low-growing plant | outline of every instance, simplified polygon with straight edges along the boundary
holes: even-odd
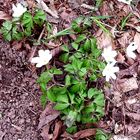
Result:
[[[109,135],[106,133],[99,129],[95,130],[98,131],[96,133],[95,140],[109,140],[110,139],[110,135]]]
[[[57,110],[61,111],[63,121],[65,119],[65,123],[69,129],[69,132],[73,132],[76,128],[76,122],[89,123],[98,121],[104,114],[104,105],[105,101],[104,99],[104,95],[101,90],[97,89],[96,84],[94,84],[97,80],[98,78],[102,77],[101,73],[104,68],[105,65],[99,58],[101,54],[101,50],[98,49],[96,43],[96,39],[93,37],[88,37],[84,34],[80,34],[75,41],[71,43],[71,46],[63,45],[62,47],[63,53],[60,57],[60,60],[64,62],[64,64],[63,69],[58,69],[54,67],[50,69],[45,72],[43,72],[37,82],[41,85],[40,86],[43,93],[41,100],[44,106],[48,100],[55,103],[54,109]],[[65,75],[65,78],[61,81],[58,82],[54,80],[56,75],[63,75],[61,74]]]
[[[19,18],[14,18],[10,21],[6,21],[3,23],[1,28],[0,31],[2,34],[5,40],[9,41],[14,40],[20,40],[24,38],[25,37],[36,36],[34,35],[38,33],[38,29],[37,31],[36,29],[42,28],[44,24],[46,27],[49,26],[48,22],[46,20],[46,14],[41,10],[39,10],[37,9],[34,14],[34,16],[31,12],[27,11]],[[39,33],[40,35],[40,32]]]

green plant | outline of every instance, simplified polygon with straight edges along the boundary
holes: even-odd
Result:
[[[128,15],[121,20],[121,30],[123,30],[126,25],[126,24],[128,20],[128,19],[134,14],[130,13]]]
[[[98,9],[101,5],[103,1],[104,0],[96,0],[96,6]]]
[[[96,132],[95,140],[109,140],[110,138],[110,136],[106,134],[106,133],[99,129],[97,129]]]
[[[28,37],[35,34],[35,27],[37,28],[42,27],[43,23],[44,24],[47,26],[46,16],[44,12],[41,10],[36,10],[34,15],[33,15],[29,12],[28,11],[24,13],[21,17],[17,19],[18,18],[11,20],[13,21],[5,21],[2,25],[0,32],[1,32],[5,40],[9,41],[14,40],[20,40],[25,37]]]
[[[92,37],[87,38],[87,36],[83,34],[80,34],[75,41],[71,43],[71,47],[69,47],[65,45],[62,46],[63,53],[60,57],[60,60],[64,62],[64,67],[63,65],[64,70],[62,70],[55,68],[54,67],[41,74],[40,79],[39,77],[38,82],[40,85],[43,94],[41,99],[44,106],[47,100],[47,99],[52,102],[57,103],[54,107],[54,109],[61,111],[63,121],[64,119],[66,124],[68,128],[69,126],[69,132],[75,131],[77,129],[73,126],[75,126],[76,122],[80,122],[84,123],[95,122],[99,120],[104,114],[104,102],[105,104],[104,96],[101,90],[97,89],[93,83],[94,81],[95,83],[98,78],[102,77],[101,72],[104,68],[105,64],[99,59],[101,52],[97,47],[96,43],[96,39]],[[55,81],[55,76],[58,76],[62,74],[66,74],[64,80],[60,81]],[[51,87],[50,85],[51,82]]]

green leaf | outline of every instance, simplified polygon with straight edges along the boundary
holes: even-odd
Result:
[[[58,69],[53,67],[54,68],[52,68],[49,70],[51,74],[57,75],[61,75],[63,72],[62,71]]]
[[[24,33],[26,37],[27,35],[27,37],[31,35],[32,33],[32,31],[30,27],[28,29],[28,27],[24,29]]]
[[[69,100],[67,94],[60,94],[62,95],[58,95],[58,96],[54,98],[57,98],[56,101],[59,102],[69,103]]]
[[[41,25],[39,26],[43,25],[44,21],[46,20],[46,16],[44,11],[40,10],[38,10],[35,14],[35,16],[33,18],[34,22],[39,25]]]
[[[71,110],[68,115],[65,122],[67,127],[71,127],[74,123],[77,117],[77,115],[78,113],[74,111]]]
[[[83,111],[85,115],[85,112],[87,114],[91,113],[95,111],[96,107],[93,103],[94,102],[91,103],[87,106],[85,107]]]
[[[69,53],[66,53],[62,54],[59,58],[62,62],[66,63],[68,61],[69,57]]]
[[[75,42],[74,43],[73,41],[72,46],[76,51],[78,48],[79,46],[80,45]]]
[[[68,93],[70,100],[71,104],[74,104],[75,103],[74,98],[75,98],[75,94],[68,92]]]
[[[2,24],[5,30],[6,29],[8,31],[10,31],[12,28],[12,22],[10,21],[6,21]]]
[[[23,37],[23,33],[18,31],[17,25],[16,27],[15,25],[12,29],[12,39],[15,40],[21,40]]]
[[[44,108],[47,102],[47,94],[45,93],[43,94],[42,94],[40,99],[41,103],[41,104],[43,107]]]
[[[70,104],[62,103],[57,103],[54,107],[55,110],[62,110],[66,109],[69,105]]]
[[[97,42],[95,38],[92,38],[90,39],[91,43],[91,50],[94,57],[97,58],[101,55],[101,50],[97,48],[97,46],[96,42]]]
[[[102,92],[99,90],[95,88],[90,88],[88,91],[88,98],[90,99],[94,96],[98,95],[99,93],[102,97]]]
[[[82,58],[83,56],[81,52],[76,52],[76,54],[75,52],[73,56],[76,58]]]
[[[11,32],[7,33],[4,33],[3,35],[5,39],[5,40],[10,41],[12,40]]]
[[[32,28],[33,30],[33,20],[32,16],[29,12],[25,12],[23,16],[22,21],[23,26],[31,30]]]
[[[90,18],[89,17],[85,17],[85,18],[83,22],[84,26],[89,27],[92,25],[92,22]]]
[[[79,35],[77,39],[76,38],[75,43],[79,43],[85,40],[86,39],[86,35],[82,34],[80,35]]]
[[[72,34],[75,33],[70,29],[72,28],[68,28],[66,29],[65,29],[59,32],[54,35],[49,36],[47,39],[47,40],[51,40],[49,39],[55,38],[61,36]]]
[[[99,129],[97,129],[96,132],[95,140],[108,140],[109,139],[109,135],[106,134],[106,133]]]
[[[38,83],[42,83],[46,84],[52,79],[53,75],[50,75],[48,71],[44,72],[43,72],[39,78],[37,80]]]
[[[128,20],[133,14],[131,13],[129,13],[128,16],[124,17],[121,22],[121,28],[123,31],[124,26],[125,27]]]
[[[99,70],[103,71],[104,67],[105,69],[106,64],[103,62],[99,62],[98,65]]]
[[[72,60],[72,66],[75,71],[77,71],[81,69],[82,65],[83,62],[78,59],[77,60],[76,58]]]
[[[64,66],[66,68],[64,70],[73,74],[74,74],[74,70],[73,65],[69,64],[68,64]]]
[[[80,33],[82,30],[82,28],[80,26],[84,19],[84,17],[80,17],[76,19],[72,22],[72,29],[76,32]]]
[[[94,102],[95,103],[97,104],[95,105],[104,106],[105,104],[105,103],[104,99],[105,101],[104,96],[103,94],[97,94],[99,95],[95,97]]]
[[[47,91],[47,96],[50,101],[55,102],[56,102],[56,95],[50,90]]]
[[[96,109],[96,111],[94,112],[99,113],[99,114],[101,118],[104,114],[104,108],[99,106],[97,106]]]
[[[80,87],[79,88],[79,84],[75,85],[73,85],[70,89],[71,94],[72,93],[75,93],[79,91]]]
[[[97,78],[96,74],[92,74],[90,77],[90,81],[96,81],[97,79]]]
[[[86,39],[85,43],[84,43],[83,47],[85,51],[89,51],[91,48],[91,43],[90,39]]]
[[[69,49],[67,45],[64,45],[60,48],[62,48],[62,50],[69,53]]]
[[[71,85],[71,77],[68,75],[66,75],[65,80],[65,85],[67,86]]]
[[[81,68],[79,72],[78,73],[80,77],[81,77],[85,76],[87,72],[86,68]]]
[[[68,128],[67,127],[66,131],[71,134],[73,134],[77,132],[77,126],[72,126]]]
[[[101,21],[96,18],[93,18],[93,21],[106,33],[110,35],[111,35],[110,31],[105,27]]]

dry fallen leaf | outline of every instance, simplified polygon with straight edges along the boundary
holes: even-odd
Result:
[[[109,139],[112,140],[137,140],[133,137],[132,137],[121,135],[115,135],[114,134],[113,139]]]
[[[99,29],[95,36],[97,40],[97,45],[98,43],[99,48],[102,48],[100,49],[110,46],[112,46],[112,48],[115,48],[112,37],[111,36],[104,32],[100,29]]]
[[[126,31],[128,32],[125,32],[121,35],[123,36],[119,38],[118,41],[121,46],[119,47],[124,48],[125,48],[130,44],[128,43],[132,42],[133,38],[134,34],[133,36],[134,32],[130,31]]]
[[[77,140],[91,136],[94,136],[96,133],[96,129],[84,129],[86,130],[82,130],[74,134],[74,138],[78,139]]]
[[[131,117],[135,120],[138,121],[140,121],[140,114],[136,113],[134,113],[126,112],[125,114],[130,117]]]
[[[140,52],[140,33],[136,32],[135,36],[134,37],[134,41],[138,47],[137,50],[139,54]]]
[[[42,130],[41,135],[42,136],[44,140],[48,140],[52,139],[53,135],[48,133],[50,132],[49,131],[50,127],[51,126],[48,125],[44,126]]]
[[[6,133],[1,131],[0,132],[0,140],[3,140],[3,138]]]
[[[55,18],[59,18],[57,13],[58,12],[53,9],[52,11],[46,4],[45,4],[43,0],[35,0],[38,2],[39,6],[41,6],[42,9],[51,15]]]
[[[125,93],[126,92],[133,90],[134,90],[138,89],[138,83],[136,78],[134,77],[128,79],[124,78],[126,79],[121,79],[119,83],[120,90]]]
[[[128,132],[128,135],[136,134],[140,132],[140,126],[138,125],[136,125],[131,123],[128,125],[126,125],[126,128]],[[132,140],[140,140],[136,138],[137,139],[134,139],[134,136]]]
[[[124,55],[122,55],[119,51],[117,57],[117,62],[122,63],[124,63],[125,59]]]
[[[18,50],[22,48],[22,41],[17,42],[19,41],[15,41],[12,43],[12,47],[13,45],[17,51]]]
[[[2,11],[0,11],[0,21],[1,19],[4,20],[10,20],[12,17],[4,12]]]
[[[63,122],[59,121],[57,123],[56,121],[55,128],[53,134],[53,139],[51,140],[57,140],[58,137],[61,131],[62,123]]]
[[[48,124],[52,121],[56,119],[59,115],[61,113],[57,112],[59,111],[53,110],[53,104],[49,103],[46,107],[45,109],[40,116],[39,121],[38,129],[40,129],[44,126]]]

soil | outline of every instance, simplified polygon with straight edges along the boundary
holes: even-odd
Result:
[[[39,100],[39,95],[40,93],[39,88],[36,82],[37,75],[30,70],[29,71],[28,65],[26,59],[26,51],[18,51],[13,48],[10,47],[10,45],[2,42],[0,44],[0,140],[41,140],[39,133],[37,129],[39,116],[42,109]]]

